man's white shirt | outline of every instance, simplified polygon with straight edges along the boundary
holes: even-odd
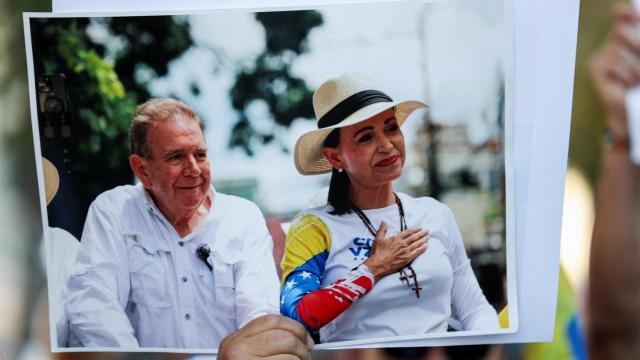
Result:
[[[207,215],[188,236],[181,237],[159,210],[141,185],[126,185],[110,190],[98,196],[89,209],[81,241],[81,246],[74,272],[69,281],[69,296],[66,308],[72,337],[86,347],[163,347],[197,349],[216,349],[224,337],[250,321],[262,315],[278,312],[278,292],[279,284],[272,254],[272,240],[267,230],[263,215],[255,204],[241,198],[218,193],[211,187],[212,205]],[[211,250],[209,266],[197,256],[196,251],[202,244],[207,244]]]

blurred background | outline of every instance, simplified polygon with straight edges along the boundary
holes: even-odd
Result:
[[[275,240],[284,236],[281,224],[307,205],[329,180],[321,177],[302,177],[295,172],[289,151],[300,134],[315,127],[310,102],[311,91],[325,79],[347,69],[356,56],[369,55],[357,70],[372,74],[396,98],[423,98],[434,107],[430,111],[414,115],[404,128],[412,150],[399,186],[402,191],[438,197],[454,208],[479,278],[501,278],[504,269],[504,190],[501,133],[504,122],[504,68],[495,44],[503,33],[502,1],[486,1],[480,6],[469,1],[427,12],[428,5],[411,4],[391,19],[382,5],[374,6],[375,17],[355,19],[331,8],[285,19],[265,13],[259,15],[247,14],[210,21],[205,17],[155,17],[153,21],[130,22],[119,19],[71,20],[34,20],[34,51],[41,60],[34,65],[38,74],[64,73],[71,101],[66,119],[50,117],[51,124],[39,123],[42,150],[60,168],[62,188],[49,210],[49,225],[61,227],[79,237],[87,204],[103,189],[134,181],[126,165],[127,145],[125,133],[134,105],[150,96],[173,96],[190,103],[204,119],[216,189],[250,198],[263,209]],[[48,357],[46,282],[42,266],[40,212],[29,110],[27,76],[21,11],[51,11],[50,2],[31,0],[15,1],[1,0],[0,23],[0,147],[0,230],[0,315],[0,358],[36,359]],[[514,358],[581,358],[576,318],[582,306],[593,217],[593,186],[598,170],[603,112],[584,69],[587,58],[609,33],[611,1],[582,0],[570,155],[566,186],[561,258],[563,270],[560,285],[555,342],[550,344],[458,347],[439,349],[354,350],[314,353],[314,358],[339,359]],[[484,289],[497,309],[504,304],[504,288]],[[360,23],[367,27],[350,35],[338,34],[339,28]],[[115,358],[160,358],[159,354],[115,355]],[[380,56],[392,61],[399,72],[381,68]],[[64,137],[63,122],[68,121],[76,138]],[[254,171],[266,164],[280,170],[276,173]],[[455,61],[473,57],[476,69]],[[470,197],[474,198],[474,209],[460,204]],[[430,48],[447,48],[448,52],[430,52]],[[67,216],[59,216],[55,208],[67,210]],[[452,86],[456,81],[468,83],[468,87]],[[103,182],[85,181],[87,174]],[[430,26],[448,31],[428,32]],[[281,186],[283,176],[292,183]],[[282,19],[297,28],[284,27]],[[234,27],[250,33],[233,32]],[[477,88],[486,96],[476,96]]]

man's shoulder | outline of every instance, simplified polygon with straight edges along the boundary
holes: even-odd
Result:
[[[226,213],[224,214],[232,213],[236,215],[256,215],[263,216],[258,206],[254,202],[238,196],[216,192],[213,205],[214,211],[220,211]]]
[[[227,263],[232,264],[243,259],[246,255],[246,251],[256,246],[263,245],[264,237],[268,232],[265,219],[262,213],[256,204],[246,199],[236,196],[216,192],[212,207],[212,215],[215,220],[208,222],[208,229],[215,232],[215,236],[210,237],[212,249]]]
[[[92,205],[93,208],[98,208],[102,210],[109,210],[113,212],[119,212],[129,208],[133,209],[138,200],[144,195],[144,191],[141,186],[133,185],[122,185],[106,191],[97,196]]]

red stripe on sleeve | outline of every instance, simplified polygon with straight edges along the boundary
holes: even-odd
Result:
[[[373,288],[373,278],[367,268],[365,274],[360,267],[353,270],[345,277],[326,287],[310,293],[304,296],[296,308],[296,311],[302,320],[309,326],[315,329],[319,329],[334,319],[353,304],[357,299],[366,294]]]

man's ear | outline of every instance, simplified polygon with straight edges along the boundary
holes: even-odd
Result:
[[[341,160],[336,148],[326,147],[324,148],[323,149],[323,153],[325,157],[334,168],[339,169],[344,169],[344,165],[342,161]]]
[[[147,171],[147,160],[140,156],[136,154],[132,154],[129,158],[130,167],[135,174],[142,183],[145,188],[150,188],[152,184],[151,179]]]

